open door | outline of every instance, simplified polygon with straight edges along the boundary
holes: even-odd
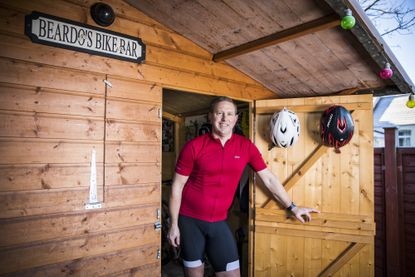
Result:
[[[251,227],[250,276],[344,276],[374,276],[374,207],[372,95],[344,96],[267,100],[256,101],[254,117],[255,127],[254,140],[270,169],[278,176],[293,200],[297,205],[318,208],[322,214],[314,214],[311,222],[302,224],[296,220],[287,217],[285,210],[276,203],[258,178],[254,178],[252,193],[253,212],[250,221]],[[339,104],[351,111],[355,124],[354,136],[348,144],[340,149],[342,153],[335,153],[334,149],[320,145],[319,122],[322,111],[334,104]],[[286,149],[271,147],[269,136],[269,122],[273,113],[285,107],[297,113],[301,124],[300,140],[293,147]]]
[[[172,180],[175,170],[176,161],[185,143],[191,139],[210,130],[207,116],[211,102],[216,96],[195,93],[164,88],[162,104],[163,109],[162,156],[162,218],[164,222],[169,222],[170,217],[168,208],[171,191],[171,186]],[[233,204],[229,210],[227,221],[233,234],[238,234],[236,235],[240,257],[240,264],[242,276],[246,276],[248,270],[247,247],[247,233],[248,221],[247,217],[248,203],[245,207],[245,191],[242,185],[237,192],[237,196]],[[182,264],[178,259],[178,253],[173,250],[167,240],[168,224],[163,223],[162,248],[161,256],[162,260],[162,265],[161,272],[162,276],[183,276],[183,269]],[[249,137],[249,132],[252,128],[249,123],[249,103],[239,100],[233,100],[238,108],[239,119],[235,128],[235,132]],[[205,276],[214,276],[214,271],[211,265],[207,262],[205,265]]]

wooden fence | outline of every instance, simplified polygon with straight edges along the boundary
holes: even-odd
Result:
[[[385,148],[375,148],[374,155],[375,189],[375,217],[376,227],[375,250],[375,276],[411,276],[415,270],[415,157],[415,148],[395,148],[395,129],[386,129],[385,136]]]

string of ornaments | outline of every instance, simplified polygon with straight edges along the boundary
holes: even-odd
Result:
[[[351,9],[346,9],[345,11],[345,15],[341,20],[340,25],[343,29],[347,30],[351,30],[355,25],[356,24],[356,20],[352,13]],[[386,62],[384,68],[379,71],[379,77],[384,80],[390,79],[393,75],[393,71],[391,67],[390,63]],[[414,108],[415,106],[414,94],[412,91],[409,95],[408,101],[406,102],[406,106],[409,108]]]
[[[347,30],[351,30],[356,24],[356,20],[354,16],[353,15],[352,10],[348,9],[345,10],[345,15],[341,20],[340,24],[343,29]],[[389,79],[393,76],[393,72],[389,63],[387,61],[384,68],[379,72],[379,74],[380,78],[385,79],[383,80]]]
[[[347,144],[352,139],[354,131],[354,122],[350,112],[345,107],[338,105],[333,105],[324,111],[320,119],[320,136],[323,144],[330,147],[334,147],[336,152],[340,152],[339,148]],[[272,143],[275,145],[282,148],[287,148],[292,146],[298,141],[300,133],[300,122],[298,116],[293,112],[285,108],[283,110],[274,113],[270,121],[270,135]],[[345,14],[340,23],[341,27],[346,30],[351,30],[356,24],[356,20],[350,9],[346,9]],[[390,79],[393,75],[390,63],[385,62],[385,66],[379,73],[379,77],[384,80]],[[406,106],[410,108],[415,108],[414,92],[411,92],[407,101]]]

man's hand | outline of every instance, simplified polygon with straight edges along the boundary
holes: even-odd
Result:
[[[180,231],[177,225],[172,225],[169,230],[168,235],[168,237],[167,235],[170,244],[174,247],[179,247],[180,245]]]
[[[320,213],[320,211],[316,209],[311,208],[295,207],[291,210],[291,212],[299,221],[303,223],[311,221],[311,217],[310,213]]]

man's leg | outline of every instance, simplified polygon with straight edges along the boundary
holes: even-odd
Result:
[[[207,236],[206,245],[206,250],[209,260],[213,267],[215,271],[217,276],[230,277],[240,277],[240,269],[239,260],[236,242],[230,229],[226,221],[221,221],[219,222],[212,223],[211,227]]]
[[[203,277],[204,275],[204,264],[200,265],[202,266],[194,267],[184,267],[185,276],[188,277]]]
[[[182,258],[184,267],[185,276],[192,277],[203,277],[204,273],[204,258],[205,242],[205,238],[200,228],[200,221],[189,217],[181,216],[180,214],[179,219],[180,236],[181,244],[181,252],[180,254]]]
[[[234,270],[229,271],[217,272],[215,273],[217,277],[238,277],[242,276],[240,274],[240,270],[239,268]]]

